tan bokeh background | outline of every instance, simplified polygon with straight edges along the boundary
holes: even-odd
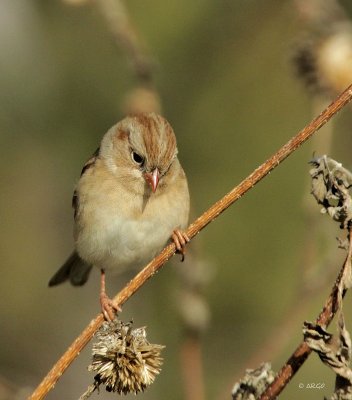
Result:
[[[34,388],[61,354],[98,311],[98,271],[94,272],[87,286],[78,289],[65,285],[49,290],[47,281],[72,249],[72,224],[71,195],[83,164],[95,149],[104,132],[122,116],[126,99],[137,83],[125,52],[115,46],[104,19],[93,2],[77,6],[62,1],[6,0],[0,4],[0,151],[1,210],[0,241],[1,254],[0,305],[0,375],[4,383],[22,390],[19,399]],[[129,0],[127,6],[131,20],[156,64],[156,87],[161,97],[163,113],[173,126],[177,136],[180,158],[188,175],[194,218],[239,182],[307,123],[324,105],[313,100],[302,83],[295,77],[291,60],[295,44],[301,35],[302,25],[292,1],[189,1]],[[325,264],[338,271],[344,252],[336,249],[335,236],[340,233],[331,221],[318,215],[320,210],[309,195],[308,162],[314,152],[322,154],[328,151],[332,157],[351,167],[351,115],[348,107],[321,136],[308,143],[198,236],[190,246],[197,246],[199,256],[211,266],[211,279],[204,290],[211,314],[210,324],[202,337],[205,391],[208,399],[229,398],[231,386],[246,368],[257,367],[247,363],[270,337],[277,335],[277,343],[284,342],[284,346],[269,359],[277,371],[301,338],[302,320],[311,320],[319,312],[333,280],[307,298],[304,308],[300,303],[299,288],[304,284],[309,287],[325,272],[318,267]],[[182,344],[182,327],[177,306],[180,283],[177,268],[192,268],[191,263],[180,264],[176,257],[123,307],[122,318],[127,321],[133,318],[136,326],[148,325],[149,341],[166,345],[163,370],[153,386],[140,396],[146,399],[182,399],[184,395],[179,355]],[[313,354],[281,398],[320,399],[333,391],[334,377]],[[90,357],[89,345],[61,379],[47,399],[76,399],[94,378],[86,370]],[[325,382],[325,389],[312,391],[298,389],[298,382]],[[109,279],[109,293],[115,293],[132,275]],[[305,247],[309,239],[317,244],[313,257]],[[292,322],[288,330],[275,332],[284,320]],[[333,129],[332,146],[325,147],[324,138]],[[322,224],[316,232],[310,228],[315,216]],[[110,399],[117,396],[101,390],[100,399]],[[292,313],[295,304],[301,305],[297,313]]]

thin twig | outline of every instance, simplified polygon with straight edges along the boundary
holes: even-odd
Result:
[[[118,48],[124,51],[128,59],[128,64],[134,75],[136,86],[127,93],[124,97],[122,108],[126,114],[134,114],[142,112],[161,112],[161,102],[160,95],[155,86],[155,76],[157,63],[147,50],[143,39],[134,26],[123,0],[93,0],[105,21],[114,43]]]
[[[352,99],[352,84],[332,103],[316,118],[301,131],[282,147],[270,158],[259,167],[237,186],[212,206],[190,225],[186,231],[189,238],[195,237],[198,233],[262,179],[271,171],[276,167],[333,117],[339,111]],[[92,320],[88,326],[66,351],[35,390],[29,399],[34,400],[43,399],[64,372],[82,350],[92,337],[96,331],[101,325],[104,319],[101,313],[96,318]],[[172,243],[166,247],[115,296],[114,302],[121,306],[150,278],[174,255],[176,250],[175,245]]]
[[[94,392],[97,388],[96,384],[92,384],[90,385],[89,385],[86,391],[80,396],[78,400],[87,400]]]
[[[260,400],[269,400],[276,399],[302,365],[306,360],[312,351],[304,340],[303,340],[296,349],[276,376],[274,381],[270,384],[261,397]],[[322,310],[316,320],[316,324],[327,327],[330,323],[338,310],[339,298],[338,300],[340,283],[344,277],[345,271],[351,259],[352,251],[352,228],[349,231],[349,244],[348,253],[330,294]],[[343,289],[342,296],[346,294],[347,289]]]
[[[182,327],[180,347],[179,351],[181,372],[184,394],[184,400],[205,400],[205,384],[203,370],[202,343],[202,335],[208,327],[210,318],[210,312],[208,303],[204,295],[204,288],[208,286],[213,274],[211,262],[200,259],[199,248],[200,241],[197,241],[187,254],[186,263],[182,268],[178,268],[179,275],[181,280],[181,289],[178,293],[178,298],[176,301],[180,315],[180,322]]]
[[[95,0],[95,1],[107,23],[115,43],[127,53],[137,78],[142,82],[153,85],[154,71],[155,64],[151,58],[147,53],[136,31],[133,27],[124,3],[120,0]]]
[[[185,390],[184,398],[187,400],[201,400],[205,399],[204,388],[204,381],[202,372],[202,351],[199,338],[196,334],[193,338],[190,334],[183,340],[180,356],[182,367],[184,386],[184,392]]]

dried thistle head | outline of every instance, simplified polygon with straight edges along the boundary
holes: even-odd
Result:
[[[124,323],[116,319],[111,322],[105,322],[95,336],[97,340],[93,345],[93,359],[87,370],[97,372],[94,378],[96,388],[101,384],[105,385],[107,391],[117,392],[120,394],[137,393],[145,390],[148,385],[152,384],[156,376],[160,373],[162,362],[160,354],[164,346],[155,344],[151,344],[147,341],[145,328],[132,329],[132,323]]]
[[[292,60],[297,76],[313,94],[329,97],[334,96],[342,91],[350,84],[352,77],[352,26],[351,21],[344,9],[336,0],[312,0],[308,1],[302,0],[295,0],[297,8],[304,22],[303,29],[306,32],[299,38],[294,47],[294,54]]]
[[[327,213],[336,221],[340,223],[340,228],[345,228],[349,227],[352,221],[352,199],[349,190],[352,186],[352,173],[342,166],[343,165],[325,155],[320,157],[317,157],[309,162],[313,166],[310,172],[312,180],[312,193],[318,203],[323,206],[322,212]]]

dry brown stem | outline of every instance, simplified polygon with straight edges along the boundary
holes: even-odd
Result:
[[[352,99],[352,84],[316,118],[281,148],[271,157],[253,172],[237,186],[212,206],[190,225],[186,232],[191,239],[216,218],[232,204],[245,194],[249,190],[292,153],[325,124]],[[31,400],[43,399],[55,384],[64,372],[90,340],[103,321],[103,315],[99,314],[78,337],[57,362],[29,398]],[[164,265],[166,261],[174,255],[176,250],[173,243],[167,246],[117,294],[114,300],[117,304],[121,306],[150,278]]]
[[[120,0],[94,0],[94,2],[101,13],[105,21],[113,41],[118,48],[123,50],[126,54],[129,62],[128,63],[133,73],[136,80],[136,87],[126,94],[122,107],[125,114],[134,114],[142,112],[161,112],[161,103],[160,96],[154,85],[154,77],[156,70],[156,63],[152,57],[147,51],[141,36],[134,27],[124,1]]]
[[[306,360],[312,351],[304,340],[303,340],[296,349],[276,376],[274,381],[270,384],[261,397],[260,400],[270,400],[275,399],[279,395]],[[322,310],[316,320],[315,323],[324,327],[328,326],[332,320],[339,308],[339,291],[341,287],[341,282],[344,278],[345,272],[351,259],[352,249],[352,231],[350,228],[349,233],[349,246],[348,253],[330,294]],[[344,289],[341,296],[345,296],[346,289]]]
[[[137,77],[140,81],[152,85],[154,72],[154,63],[146,51],[142,42],[132,24],[125,6],[121,0],[95,0],[108,26],[114,40],[118,47],[121,47],[127,54],[131,64]]]
[[[204,388],[204,380],[202,374],[202,351],[199,338],[189,335],[183,340],[180,356],[182,367],[185,394],[184,398],[187,400],[201,400],[205,399]]]

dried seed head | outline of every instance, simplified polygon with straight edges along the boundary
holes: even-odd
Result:
[[[312,180],[312,193],[318,203],[323,206],[322,212],[327,213],[336,221],[340,223],[341,228],[348,228],[352,222],[352,199],[349,191],[352,186],[352,173],[342,166],[343,165],[325,155],[320,157],[317,157],[310,162],[313,166],[310,172]]]
[[[259,398],[264,392],[267,386],[274,381],[275,373],[272,371],[270,363],[262,363],[258,368],[254,369],[250,369],[246,370],[246,374],[239,382],[235,384],[232,390],[232,400],[254,400]]]
[[[352,25],[349,17],[342,6],[340,6],[336,0],[311,0],[308,2],[304,0],[294,0],[304,23],[302,27],[304,32],[298,39],[294,47],[294,55],[292,59],[297,75],[304,82],[306,87],[316,95],[322,95],[325,97],[334,97],[350,84],[352,77]]]
[[[106,390],[125,394],[132,392],[136,394],[142,391],[153,382],[156,376],[160,373],[162,361],[160,354],[164,346],[155,344],[151,344],[147,341],[145,328],[132,329],[132,323],[124,323],[116,319],[115,321],[104,323],[96,335],[97,340],[93,345],[93,359],[87,370],[96,372],[94,379],[97,388],[101,383],[106,386]]]

